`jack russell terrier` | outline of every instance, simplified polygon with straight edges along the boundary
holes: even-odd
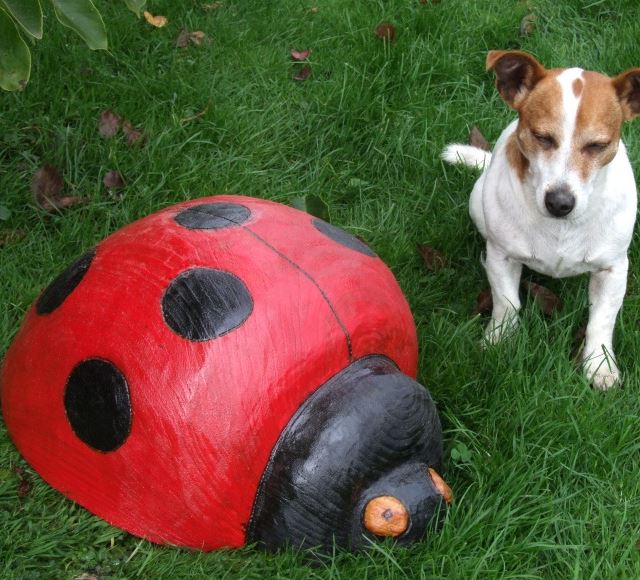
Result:
[[[509,124],[497,141],[493,154],[468,145],[451,144],[443,151],[443,159],[451,163],[463,163],[483,170],[470,195],[470,216],[486,241],[486,270],[493,298],[492,318],[485,332],[485,342],[494,344],[517,326],[517,312],[520,308],[519,285],[523,264],[536,271],[554,277],[566,277],[589,272],[589,318],[582,357],[585,375],[598,389],[607,389],[619,381],[619,371],[612,347],[613,329],[626,289],[628,263],[627,252],[632,236],[636,213],[636,185],[625,147],[620,138],[622,123],[640,114],[640,68],[630,69],[613,78],[579,68],[545,69],[532,55],[519,51],[489,51],[485,69],[495,71],[497,90],[508,105],[518,112],[518,119]]]

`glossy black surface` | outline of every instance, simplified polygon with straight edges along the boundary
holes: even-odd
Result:
[[[162,310],[165,321],[170,328],[182,337],[195,341],[209,340],[219,337],[241,325],[251,314],[253,307],[253,300],[245,284],[235,275],[225,271],[208,268],[194,268],[184,272],[172,281],[166,290],[162,300]]]
[[[88,270],[96,254],[96,250],[92,249],[91,251],[87,252],[55,278],[49,286],[45,289],[36,302],[36,310],[39,315],[49,314],[56,310],[75,289],[81,282]]]
[[[312,223],[316,229],[328,237],[341,245],[371,257],[376,257],[376,255],[366,244],[347,232],[339,228],[320,219],[314,219]]]
[[[408,530],[397,540],[401,543],[413,541],[421,537],[433,515],[441,510],[442,503],[427,473],[427,466],[439,468],[442,455],[442,432],[436,408],[426,389],[399,371],[392,362],[382,356],[372,356],[356,361],[317,390],[307,399],[283,431],[275,447],[259,488],[248,529],[247,539],[273,551],[288,544],[292,546],[332,548],[334,538],[337,545],[355,549],[366,545],[365,535],[371,536],[362,525],[363,508],[368,500],[379,495],[393,495],[402,501],[409,511],[411,520]]]
[[[219,203],[209,203],[192,206],[182,211],[175,216],[175,221],[182,226],[189,229],[221,229],[236,226],[242,224],[250,217],[251,213],[248,208],[240,204],[221,202]]]
[[[96,450],[107,452],[115,450],[124,443],[128,436],[131,428],[132,415],[128,385],[124,376],[114,364],[103,359],[91,358],[83,361],[74,368],[70,375],[65,388],[64,399],[65,410],[73,430],[82,441]]]

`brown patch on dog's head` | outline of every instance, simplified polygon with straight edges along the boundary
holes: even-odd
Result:
[[[562,88],[555,78],[563,71],[559,69],[554,69],[546,72],[544,78],[540,80],[522,103],[519,110],[519,120],[515,135],[517,139],[517,149],[520,156],[527,161],[526,167],[522,169],[523,164],[521,160],[514,166],[521,178],[525,175],[529,164],[527,158],[539,153],[550,157],[557,148],[562,137],[561,132],[563,117]],[[510,158],[517,159],[514,148]]]
[[[507,104],[514,109],[518,110],[523,101],[536,85],[546,74],[544,67],[531,55],[522,51],[491,51],[487,54],[486,63],[486,70],[494,70],[496,74],[496,84],[498,91]]]
[[[584,84],[581,79],[577,78],[576,78],[572,84],[572,88],[574,96],[579,98],[581,94],[583,89]]]
[[[612,79],[612,83],[619,99],[622,107],[625,120],[629,120],[640,114],[640,68],[633,68],[624,72]]]
[[[585,71],[582,75],[584,86],[577,114],[572,146],[571,166],[575,168],[584,181],[595,170],[609,163],[614,157],[617,151],[620,137],[621,126],[625,118],[624,106],[617,92],[613,81],[609,77],[595,72]]]
[[[506,154],[508,162],[515,171],[520,181],[524,181],[529,167],[529,162],[520,149],[516,133],[513,133],[508,139],[506,147]]]

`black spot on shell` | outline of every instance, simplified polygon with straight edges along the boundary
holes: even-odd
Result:
[[[86,274],[96,254],[96,250],[92,249],[67,268],[53,280],[53,282],[45,289],[36,302],[36,312],[41,315],[49,314],[58,308],[75,289],[80,283]]]
[[[113,451],[124,443],[131,431],[132,413],[128,385],[124,376],[113,363],[99,358],[89,358],[79,363],[72,371],[65,387],[64,402],[66,413],[73,430],[82,441],[98,451],[107,452]]]
[[[170,283],[162,299],[162,308],[165,321],[170,328],[182,337],[195,341],[202,341],[217,338],[240,326],[251,314],[253,307],[253,300],[245,284],[235,275],[224,271],[206,268],[193,268],[182,273]]]
[[[314,219],[312,223],[316,229],[328,237],[341,245],[371,257],[377,257],[375,253],[363,242],[357,238],[343,230],[324,221],[319,219]]]
[[[175,221],[182,226],[189,229],[222,229],[243,224],[250,217],[251,213],[248,208],[240,204],[221,202],[219,203],[209,203],[192,206],[182,211],[175,216]]]

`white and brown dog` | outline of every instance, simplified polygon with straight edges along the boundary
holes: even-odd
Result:
[[[471,192],[470,215],[486,241],[486,269],[493,297],[492,317],[485,334],[486,342],[495,343],[518,323],[516,313],[520,307],[519,284],[523,264],[538,272],[555,277],[565,277],[590,272],[589,296],[590,310],[583,354],[584,372],[596,388],[607,389],[619,381],[619,373],[612,347],[612,340],[616,317],[625,295],[628,265],[627,251],[631,240],[636,214],[636,188],[634,177],[620,133],[623,122],[640,114],[640,68],[631,69],[613,78],[579,68],[545,69],[532,55],[519,51],[490,51],[487,56],[486,69],[495,71],[497,89],[507,104],[518,112],[518,118],[503,131],[492,154],[471,146],[453,144],[444,149],[443,160],[475,166],[484,170]]]

